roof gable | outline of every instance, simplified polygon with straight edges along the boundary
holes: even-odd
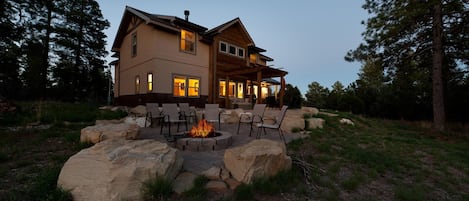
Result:
[[[240,27],[242,31],[246,36],[252,45],[254,45],[254,42],[252,38],[247,31],[247,30],[239,18],[240,17],[238,17],[234,19],[218,26],[207,31],[204,35],[204,36],[209,37],[213,37],[216,35],[221,33],[231,27],[237,24],[239,24]]]
[[[169,32],[178,33],[180,30],[182,28],[201,33],[206,32],[207,28],[177,17],[176,16],[158,15],[151,14],[128,6],[126,6],[124,13],[122,18],[112,47],[112,51],[117,51],[123,39],[127,35],[128,27],[131,22],[133,17],[136,17],[142,20],[145,24],[154,26],[155,27]]]

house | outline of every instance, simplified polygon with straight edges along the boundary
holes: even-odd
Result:
[[[135,105],[150,102],[164,103],[171,102],[187,102],[194,106],[203,107],[205,103],[218,103],[223,107],[232,107],[236,103],[264,102],[268,96],[277,98],[282,106],[284,92],[286,71],[270,67],[266,64],[274,60],[263,54],[266,50],[256,46],[240,19],[236,18],[212,29],[204,27],[189,21],[189,11],[185,11],[185,19],[174,16],[152,14],[127,6],[125,10],[112,47],[113,55],[117,59],[110,63],[115,69],[115,77],[114,94],[116,103],[124,105]],[[280,90],[272,91],[271,82],[262,81],[271,78],[280,78]]]

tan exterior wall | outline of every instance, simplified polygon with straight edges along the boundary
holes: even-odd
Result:
[[[136,29],[131,32],[124,38],[120,51],[120,64],[121,68],[120,79],[120,96],[125,95],[131,95],[136,94],[135,85],[135,78],[138,74],[140,78],[140,94],[147,93],[147,73],[153,73],[153,89],[152,93],[172,93],[172,81],[173,75],[179,75],[200,77],[200,95],[208,95],[208,90],[209,46],[197,40],[200,36],[196,36],[196,54],[182,52],[179,49],[180,38],[178,34],[172,34],[154,28],[145,24],[140,24]],[[131,37],[133,33],[137,33],[137,55],[134,57],[131,56]]]

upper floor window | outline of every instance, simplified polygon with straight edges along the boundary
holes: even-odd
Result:
[[[195,53],[195,36],[194,32],[189,31],[182,29],[181,32],[180,50],[183,51],[193,53]]]
[[[134,57],[137,55],[137,33],[133,33],[131,36],[131,56]]]
[[[228,42],[220,41],[219,46],[219,50],[220,52],[228,54],[234,56],[242,58],[246,57],[245,56],[245,49],[235,45],[227,43]]]
[[[249,55],[250,61],[250,63],[257,63],[257,55],[255,54],[251,54]]]
[[[152,73],[148,73],[147,76],[147,90],[148,92],[152,92],[153,90],[153,75]]]

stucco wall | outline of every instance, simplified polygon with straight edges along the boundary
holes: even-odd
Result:
[[[187,53],[179,51],[179,35],[168,33],[164,31],[158,30],[146,24],[142,24],[133,31],[128,34],[124,39],[120,49],[120,64],[121,69],[120,78],[121,79],[119,95],[130,95],[135,94],[135,78],[138,74],[140,78],[140,94],[147,93],[147,73],[153,73],[153,93],[172,93],[172,79],[174,74],[181,75],[200,77],[200,95],[208,95],[208,79],[209,57],[209,45],[196,41],[196,54]],[[131,56],[131,37],[133,33],[137,33],[137,55],[134,57]]]

